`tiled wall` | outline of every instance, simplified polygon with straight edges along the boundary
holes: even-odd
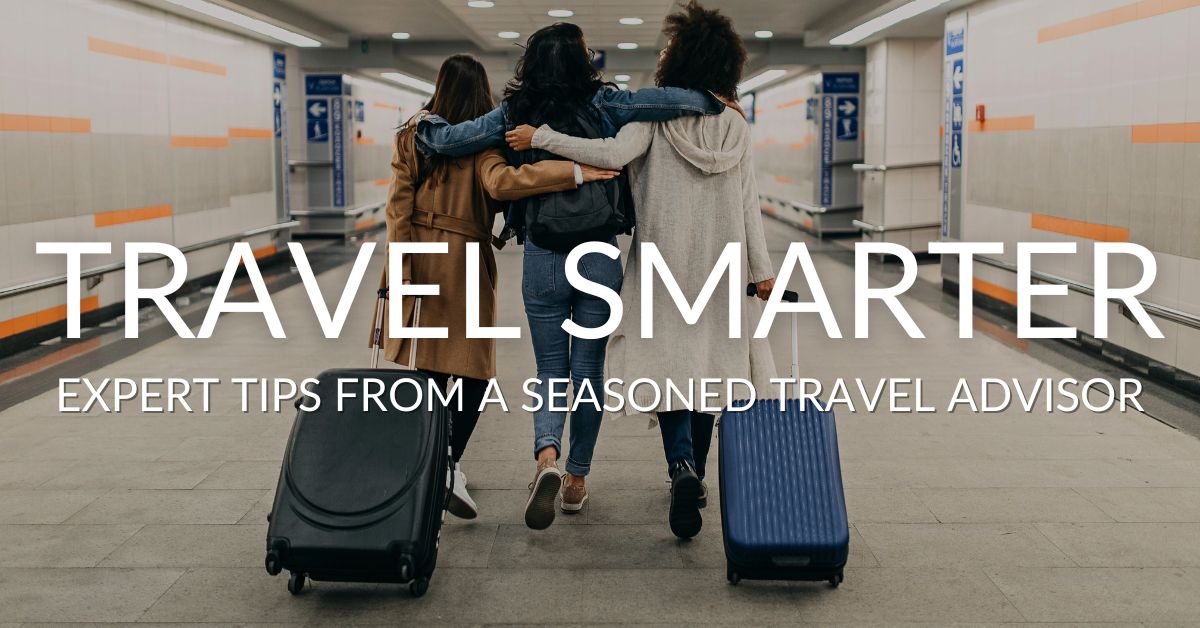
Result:
[[[36,241],[112,241],[114,255],[85,257],[85,269],[122,258],[126,241],[160,241],[182,246],[277,222],[273,174],[272,54],[268,46],[134,3],[112,0],[0,0],[0,211],[0,287],[65,273],[63,257],[35,255]],[[0,300],[0,338],[54,321],[64,302],[65,286]],[[102,307],[122,300],[123,278],[118,273],[84,294],[86,308]],[[189,256],[191,277],[220,270],[227,250]],[[143,266],[147,283],[161,278],[165,270],[161,263]],[[252,239],[254,247],[269,247],[270,237]]]
[[[1043,256],[1036,261],[1038,270],[1093,284],[1092,246],[1098,239],[1136,242],[1152,250],[1158,262],[1158,279],[1142,299],[1192,313],[1200,313],[1200,121],[1200,0],[988,0],[967,8],[965,107],[968,119],[965,143],[962,234],[964,240],[1004,240],[1012,262],[1017,241],[1075,241],[1079,247],[1079,256]],[[1167,338],[1154,341],[1111,309],[1109,340],[1162,364],[1200,375],[1200,331],[1156,319]],[[1035,298],[1035,312],[1092,333],[1091,299],[1074,293],[1069,297]],[[1014,275],[979,264],[977,289],[1011,300]],[[1114,281],[1132,281],[1135,264],[1118,264]],[[978,104],[987,107],[984,122],[970,122]]]
[[[810,202],[815,198],[818,183],[817,156],[820,148],[816,140],[818,129],[815,120],[806,120],[806,103],[815,95],[820,73],[803,75],[757,93],[755,101],[755,124],[751,127],[755,143],[757,176],[760,193],[769,197]]]
[[[939,228],[912,230],[894,228],[922,224],[938,223],[941,214],[940,165],[909,168],[895,168],[918,163],[940,163],[941,155],[939,128],[941,117],[941,41],[937,39],[889,39],[871,45],[867,51],[865,96],[864,161],[868,164],[889,166],[889,171],[863,173],[863,218],[867,223],[895,229],[877,234],[864,234],[865,239],[898,243],[916,252],[927,252],[929,241],[938,239]]]

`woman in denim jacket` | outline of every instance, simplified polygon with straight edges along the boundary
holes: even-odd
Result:
[[[719,114],[726,106],[712,94],[677,88],[652,88],[629,93],[603,81],[578,26],[560,22],[533,33],[499,107],[477,119],[453,125],[436,116],[423,116],[417,127],[417,142],[424,151],[451,156],[464,155],[495,147],[507,148],[505,132],[519,124],[560,124],[582,108],[591,108],[609,138],[628,122],[670,120],[686,114]],[[608,305],[601,298],[572,289],[565,275],[566,254],[543,249],[510,227],[521,228],[522,218],[509,216],[506,238],[515,234],[524,245],[523,296],[534,349],[538,381],[535,392],[545,401],[551,398],[551,380],[570,380],[577,395],[585,380],[600,397],[607,339],[571,339],[561,326],[568,319],[584,327],[597,328],[609,318]],[[600,407],[582,403],[571,415],[571,442],[564,475],[558,468],[566,413],[543,406],[534,413],[534,455],[538,463],[525,508],[525,522],[532,529],[546,529],[555,519],[555,501],[561,491],[560,508],[566,514],[579,513],[588,499],[585,485],[603,414]],[[619,291],[622,281],[621,260],[593,254],[580,259],[580,274],[593,282]]]

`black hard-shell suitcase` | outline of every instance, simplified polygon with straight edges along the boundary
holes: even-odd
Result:
[[[429,376],[421,371],[373,368],[327,370],[320,375],[315,390],[322,404],[315,412],[299,411],[290,436],[269,521],[265,567],[272,576],[290,570],[288,590],[296,595],[304,588],[305,580],[408,583],[414,596],[424,595],[435,567],[441,526],[449,494],[450,470],[448,409],[428,402],[428,393],[419,408],[407,413],[389,406],[388,411],[362,411],[359,383],[343,387],[356,395],[337,413],[338,378],[359,382],[365,377],[381,380],[389,391],[396,380],[408,380],[428,392]],[[372,366],[377,366],[386,290],[381,289],[377,305]],[[399,405],[413,405],[416,393],[412,384],[404,383],[397,387]],[[419,316],[419,299],[414,306],[414,322]]]
[[[841,583],[849,549],[849,531],[833,413],[796,399],[789,399],[781,411],[778,400],[763,399],[744,411],[723,414],[719,426],[719,456],[721,509],[728,581],[735,585],[742,579],[785,580],[826,580],[835,587]],[[797,379],[799,368],[796,314],[792,315],[792,377]],[[797,301],[796,293],[787,291],[784,300]]]

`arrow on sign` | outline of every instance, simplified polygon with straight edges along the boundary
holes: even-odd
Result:
[[[838,106],[839,111],[846,116],[850,116],[854,114],[857,108],[853,101],[848,100],[843,100]]]
[[[953,70],[952,81],[955,90],[961,90],[963,85],[964,76],[963,67],[961,64],[956,64]]]
[[[318,101],[311,104],[308,110],[311,116],[315,118],[319,118],[323,117],[327,108],[323,103]]]

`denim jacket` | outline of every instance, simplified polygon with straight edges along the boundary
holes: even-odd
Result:
[[[689,114],[719,114],[726,106],[711,93],[672,87],[658,88],[644,88],[633,92],[605,86],[595,92],[591,103],[601,112],[603,130],[607,137],[615,136],[618,130],[627,123],[635,121],[663,121]],[[453,157],[468,155],[489,148],[502,148],[506,146],[504,134],[516,125],[508,118],[506,102],[502,102],[497,108],[478,118],[455,125],[450,124],[439,116],[423,116],[418,123],[416,136],[419,146],[425,151]]]

